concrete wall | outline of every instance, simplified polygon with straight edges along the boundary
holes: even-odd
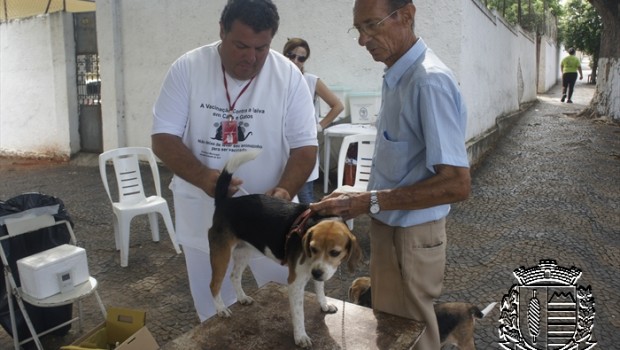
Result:
[[[159,0],[156,7],[150,1],[97,0],[97,36],[101,65],[102,91],[103,149],[132,145],[149,146],[153,104],[169,65],[184,52],[219,39],[219,18],[226,0]],[[500,17],[488,10],[476,0],[437,0],[433,2],[417,2],[416,31],[455,73],[468,106],[469,116],[467,136],[471,143],[486,138],[497,131],[497,120],[519,109],[520,104],[536,99],[536,44],[532,38],[502,21]],[[274,0],[280,12],[281,26],[272,43],[272,48],[280,51],[288,37],[304,37],[311,45],[311,56],[306,65],[307,71],[317,74],[329,85],[354,93],[380,90],[384,65],[373,61],[371,57],[346,31],[352,24],[352,0],[321,1],[319,7],[316,0]],[[17,64],[5,67],[3,62],[2,73],[10,69],[15,79],[23,74],[28,82],[34,78],[20,71]],[[11,36],[19,37],[20,43],[30,39],[27,30],[14,35],[12,25],[0,27],[4,32],[11,26]],[[16,148],[14,143],[4,143],[0,138],[0,151]],[[40,64],[49,66],[54,58],[47,56],[39,56]],[[59,125],[59,135],[73,128],[68,121],[66,126]],[[15,127],[0,120],[0,127],[4,130]],[[31,21],[52,21],[52,16],[36,19]],[[75,147],[65,147],[64,151],[74,153]],[[66,68],[66,74],[74,74],[75,69]],[[50,39],[42,24],[39,30]],[[471,154],[472,160],[479,156],[476,152]],[[553,62],[552,69],[556,70],[558,62]]]
[[[513,28],[505,22],[494,12],[490,12],[476,1],[467,1],[465,18],[470,19],[463,22],[461,41],[461,72],[462,76],[461,87],[466,99],[469,112],[468,131],[468,138],[474,138],[486,132],[494,126],[497,117],[519,109],[519,105],[524,102],[534,100],[536,96],[535,86],[536,74],[536,52],[535,41],[528,36],[523,34],[518,28]]]
[[[540,42],[539,75],[537,85],[538,92],[543,93],[548,90],[557,83],[559,79],[561,79],[559,53],[560,49],[553,40],[546,36],[542,36]]]
[[[104,126],[104,150],[124,145],[150,145],[151,109],[167,70],[172,62],[188,50],[219,40],[219,17],[226,1],[176,0],[159,1],[157,6],[152,6],[149,1],[98,0],[97,5],[98,38],[102,71],[102,111]],[[306,65],[308,71],[319,75],[328,85],[345,87],[354,91],[380,90],[383,65],[372,61],[369,55],[346,33],[352,22],[352,0],[334,0],[321,2],[321,7],[311,0],[275,0],[281,19],[280,28],[272,43],[272,48],[280,52],[288,37],[300,36],[309,41],[312,54]],[[109,106],[109,100],[116,100],[115,105]],[[119,54],[104,54],[104,52],[114,52]],[[110,76],[114,83],[110,83]]]
[[[67,158],[71,154],[79,151],[79,146],[75,56],[72,15],[59,12],[50,15],[0,24],[0,153],[21,156],[40,156],[54,158]]]

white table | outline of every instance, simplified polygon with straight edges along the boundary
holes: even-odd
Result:
[[[324,173],[324,193],[328,192],[329,171],[331,138],[336,137],[344,137],[349,135],[362,134],[376,134],[376,129],[374,125],[368,124],[356,124],[344,123],[342,124],[338,124],[327,128],[323,130],[324,138],[324,165],[323,169]]]

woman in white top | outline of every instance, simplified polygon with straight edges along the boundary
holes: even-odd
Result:
[[[344,109],[343,103],[339,99],[326,85],[318,76],[305,72],[304,65],[310,55],[310,49],[308,43],[304,39],[298,38],[290,38],[286,43],[283,50],[283,54],[293,62],[300,70],[304,75],[312,96],[315,108],[320,97],[330,108],[324,118],[320,119],[318,113],[315,112],[317,132],[320,133],[325,128],[329,126],[334,120]],[[302,188],[298,193],[300,203],[310,203],[314,202],[313,191],[313,183],[318,177],[318,158],[314,170]]]

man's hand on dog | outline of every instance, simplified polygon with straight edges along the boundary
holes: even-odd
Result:
[[[208,169],[207,174],[205,178],[205,183],[206,189],[203,188],[208,195],[213,198],[215,195],[215,189],[218,177],[221,175],[221,171],[213,169]],[[231,196],[238,192],[243,182],[240,178],[233,177],[230,184],[228,191],[228,195]]]
[[[281,187],[276,187],[271,190],[270,190],[265,193],[266,195],[282,199],[289,201],[292,199],[289,192],[285,189]]]
[[[207,188],[205,192],[211,197],[214,197],[217,180],[221,173],[219,170],[209,169],[206,178],[206,184]],[[264,193],[267,195],[286,200],[291,202],[291,197],[289,193],[286,189],[280,187],[276,187]],[[230,185],[228,189],[228,196],[230,197],[242,189],[241,186],[244,182],[239,178],[233,177],[231,181]],[[248,194],[246,191],[244,194]]]
[[[332,215],[341,216],[343,219],[348,220],[369,212],[370,194],[367,192],[349,193],[333,192],[325,197],[319,202],[310,204],[310,208],[321,215]]]

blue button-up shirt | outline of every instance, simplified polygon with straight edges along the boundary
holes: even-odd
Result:
[[[467,115],[465,106],[453,74],[426,45],[421,37],[409,51],[385,72],[382,90],[382,103],[377,126],[377,139],[372,170],[368,186],[369,190],[390,189],[412,185],[435,175],[434,166],[441,164],[462,167],[469,167],[465,143]],[[441,205],[419,210],[397,210],[383,211],[373,217],[391,226],[407,227],[443,218],[449,213],[450,205]]]

